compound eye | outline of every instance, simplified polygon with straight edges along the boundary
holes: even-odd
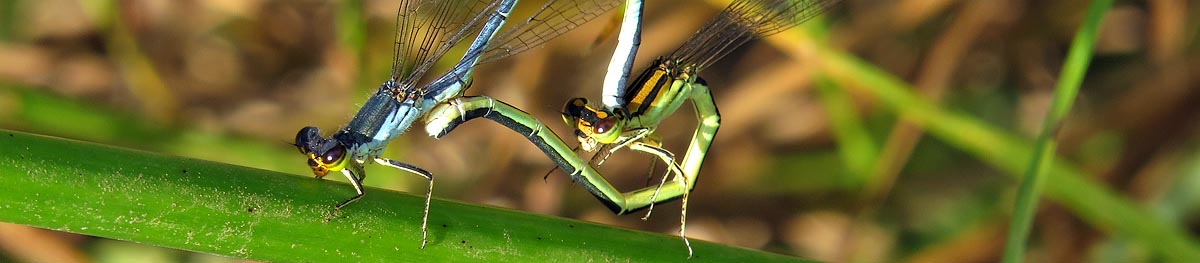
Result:
[[[320,157],[323,164],[332,164],[337,162],[344,158],[345,150],[346,149],[340,144],[330,149],[324,154]]]
[[[603,134],[608,132],[615,126],[616,118],[604,118],[596,123],[593,127],[593,131],[597,134]]]
[[[582,116],[585,109],[587,105],[587,100],[583,98],[575,98],[570,100],[564,105],[562,113],[564,117],[578,118]]]
[[[293,145],[299,149],[301,153],[306,153],[311,152],[314,145],[318,145],[324,141],[325,139],[320,136],[320,133],[318,128],[312,126],[308,126],[300,130],[297,134]]]

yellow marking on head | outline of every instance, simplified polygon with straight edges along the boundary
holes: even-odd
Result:
[[[600,145],[613,143],[619,138],[622,131],[623,121],[616,115],[605,110],[594,108],[580,100],[572,100],[571,105],[577,108],[565,111],[563,117],[564,121],[569,125],[573,125],[575,129],[575,134],[583,149],[590,151],[598,149]]]
[[[313,172],[318,177],[322,177],[331,172],[337,172],[344,169],[348,163],[344,150],[340,155],[332,156],[334,160],[328,160],[311,152],[305,153],[309,159],[309,165]],[[336,151],[338,150],[332,149],[330,151]],[[342,147],[341,145],[336,147]]]

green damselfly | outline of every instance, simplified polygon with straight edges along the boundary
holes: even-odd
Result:
[[[417,166],[381,157],[383,150],[390,141],[405,132],[414,121],[422,117],[435,106],[460,95],[468,87],[475,65],[500,59],[539,45],[619,5],[619,0],[546,0],[541,8],[523,22],[498,33],[516,4],[517,0],[408,0],[401,3],[396,19],[395,42],[391,75],[365,103],[349,123],[329,137],[322,136],[318,128],[310,126],[300,129],[293,144],[308,158],[308,164],[319,179],[331,172],[341,172],[355,188],[356,195],[335,205],[337,210],[363,197],[365,193],[362,183],[366,175],[363,168],[366,163],[372,162],[420,175],[429,181],[422,221],[422,249],[426,243],[429,207],[433,186],[433,175]],[[428,83],[417,83],[432,66],[461,41],[474,32],[479,32],[459,62],[446,73]]]
[[[564,107],[562,114],[564,121],[574,128],[573,134],[586,151],[608,153],[625,148],[658,156],[670,169],[658,186],[645,188],[623,193],[616,189],[585,160],[539,121],[528,114],[503,102],[484,96],[458,98],[434,109],[427,121],[426,131],[432,136],[440,138],[465,121],[480,117],[488,118],[524,135],[576,181],[617,214],[624,214],[682,197],[682,205],[680,234],[691,257],[692,249],[685,234],[687,197],[694,187],[703,160],[720,124],[720,117],[708,85],[698,74],[731,51],[757,36],[771,35],[804,22],[823,12],[839,0],[735,0],[668,56],[660,58],[629,85],[605,85],[603,108],[591,107],[584,98],[570,99]],[[698,124],[682,162],[676,163],[674,154],[663,148],[654,131],[662,120],[672,114],[690,99],[698,116]],[[609,70],[622,70],[614,61]],[[623,23],[623,27],[638,26],[638,23]],[[672,178],[673,184],[665,184],[668,177]],[[619,60],[619,52],[613,58]]]

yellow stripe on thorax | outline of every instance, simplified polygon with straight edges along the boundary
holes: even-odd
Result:
[[[644,113],[651,107],[663,102],[661,99],[669,92],[673,78],[668,70],[660,66],[651,68],[645,71],[633,84],[631,88],[624,97],[626,102],[625,109],[629,111],[630,117],[636,117]]]

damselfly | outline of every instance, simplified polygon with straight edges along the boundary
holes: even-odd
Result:
[[[605,155],[626,147],[657,156],[671,168],[659,185],[622,193],[614,188],[591,166],[591,162],[583,160],[555,134],[525,112],[489,97],[462,97],[435,109],[428,120],[426,129],[433,137],[442,137],[464,121],[483,116],[523,134],[552,159],[555,163],[617,214],[624,214],[682,197],[680,234],[691,256],[692,250],[685,233],[687,197],[694,187],[703,160],[719,127],[720,118],[707,83],[697,75],[720,58],[755,37],[773,34],[802,23],[823,12],[838,0],[735,0],[668,56],[659,59],[628,86],[606,85],[603,109],[593,108],[582,98],[571,99],[564,107],[562,115],[585,151],[599,151]],[[697,127],[685,156],[678,165],[672,152],[661,147],[661,140],[653,133],[661,121],[673,113],[687,100],[691,100],[698,117]],[[668,177],[672,177],[672,184],[665,184]],[[638,25],[624,22],[623,26]]]
[[[422,249],[426,243],[426,229],[434,175],[417,166],[381,157],[383,150],[390,141],[406,131],[413,122],[435,106],[461,94],[468,86],[475,65],[499,59],[541,44],[603,13],[619,4],[619,0],[547,0],[539,10],[523,22],[503,31],[493,40],[516,4],[517,0],[408,0],[401,3],[396,19],[395,42],[391,77],[367,100],[348,125],[328,137],[322,137],[317,127],[305,127],[298,132],[294,145],[308,157],[308,163],[318,179],[332,172],[341,172],[355,188],[356,195],[335,205],[335,209],[339,209],[363,197],[365,193],[362,183],[366,175],[363,168],[366,163],[372,162],[420,175],[429,181],[425,206],[422,216]],[[417,83],[433,65],[462,40],[474,32],[479,32],[459,62],[445,74],[428,83]]]

